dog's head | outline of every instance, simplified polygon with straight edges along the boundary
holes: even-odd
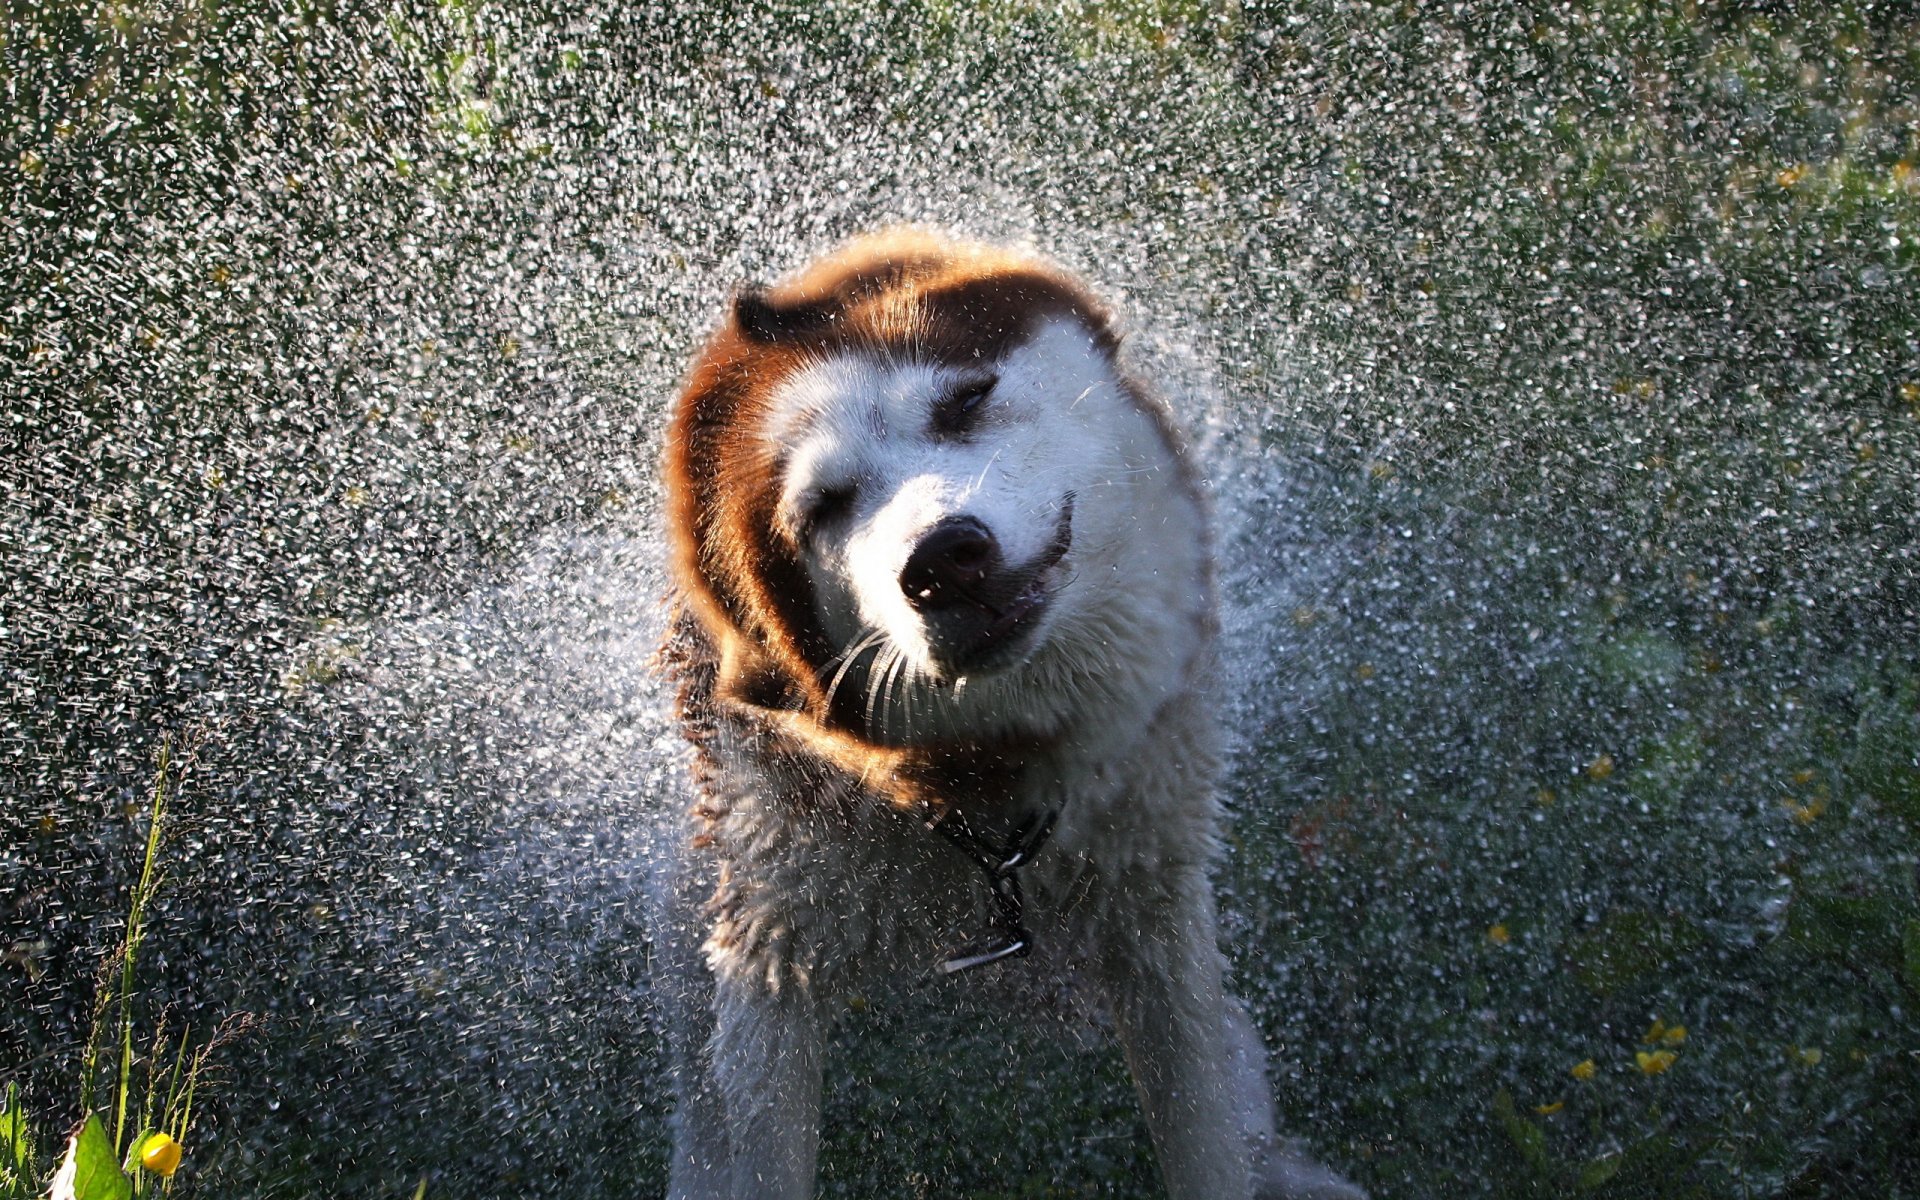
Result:
[[[720,691],[726,699],[795,713],[871,741],[899,744],[965,732],[1018,714],[966,714],[965,693],[983,679],[1035,693],[1066,679],[1062,658],[1097,656],[1119,559],[1155,507],[1136,493],[1190,485],[1171,434],[1115,364],[1116,337],[1105,309],[1075,280],[1033,259],[916,233],[862,240],[779,288],[738,294],[723,326],[698,359],[669,429],[666,478],[680,586],[721,650]]]

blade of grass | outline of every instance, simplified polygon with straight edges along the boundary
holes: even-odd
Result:
[[[189,1060],[191,1029],[190,1025],[184,1032],[177,1045],[175,1062],[169,1076],[166,1094],[161,1111],[161,1128],[179,1140],[184,1140],[186,1133],[184,1124],[178,1125],[174,1124],[174,1117],[179,1108],[183,1088],[191,1082],[186,1073]],[[198,1061],[196,1057],[194,1068],[197,1072]]]
[[[164,1010],[156,1024],[146,1062],[146,1074],[135,1129],[146,1131],[155,1129],[153,1111],[158,1071],[167,1045],[166,1027],[167,1015]],[[130,1144],[128,1151],[133,1152],[134,1147]]]
[[[0,1197],[23,1200],[35,1192],[35,1152],[18,1083],[8,1083],[4,1105],[0,1107],[0,1156]]]
[[[155,872],[164,823],[168,787],[171,741],[163,738],[158,754],[147,842],[141,875],[130,904],[128,925],[121,960],[119,992],[121,1058],[116,1093],[113,1144],[116,1155],[123,1150],[133,1057],[133,1016],[132,993],[136,959],[144,931],[145,910],[158,888]]]

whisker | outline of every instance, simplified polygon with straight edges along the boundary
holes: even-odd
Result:
[[[992,468],[1005,449],[1004,445],[996,448],[988,463],[984,465],[980,473],[971,482],[968,489],[969,493],[978,491],[983,486],[987,474]]]
[[[897,646],[889,645],[869,672],[863,715],[864,724],[870,733],[879,732],[875,724],[875,712],[881,686],[885,678],[891,673],[894,663],[902,653]]]
[[[931,705],[932,700],[923,682],[923,677],[918,665],[908,659],[903,669],[902,692],[906,715],[906,727],[911,731],[919,726],[919,709],[922,704]]]
[[[826,691],[826,704],[830,710],[833,698],[846,676],[857,660],[859,655],[885,638],[885,631],[876,628],[860,639],[848,649],[835,656],[841,663]],[[829,666],[835,660],[829,659]]]
[[[830,657],[822,668],[841,662],[862,651],[882,630],[870,628],[864,632],[850,644]]]
[[[896,654],[887,674],[880,701],[880,715],[884,722],[894,704],[895,689],[904,673],[907,663],[907,656],[903,652]]]

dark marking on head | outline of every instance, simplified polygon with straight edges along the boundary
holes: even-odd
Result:
[[[733,305],[734,320],[741,331],[750,341],[765,344],[805,335],[833,321],[838,314],[830,303],[823,301],[778,302],[765,289],[747,288],[736,294]]]

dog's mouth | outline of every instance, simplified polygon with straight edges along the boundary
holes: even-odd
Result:
[[[991,585],[969,591],[965,603],[928,616],[924,625],[931,656],[942,677],[948,681],[1009,666],[1029,650],[1059,590],[1056,569],[1071,549],[1074,496],[1068,492],[1061,501],[1054,535],[1046,547],[1026,564],[1001,572]]]

